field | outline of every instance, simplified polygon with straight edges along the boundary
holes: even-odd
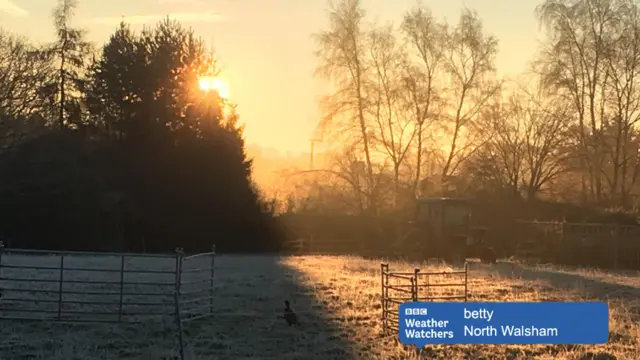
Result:
[[[417,358],[415,353],[404,349],[390,337],[381,337],[380,306],[380,260],[368,260],[356,257],[310,256],[281,257],[228,255],[216,257],[215,314],[210,318],[188,324],[184,329],[187,346],[186,359],[379,359],[384,360]],[[624,359],[631,360],[640,359],[640,272],[627,273],[528,265],[505,261],[492,266],[472,263],[469,276],[471,301],[531,301],[596,299],[609,301],[611,310],[610,343],[602,346],[439,346],[423,351],[423,357],[429,359]],[[175,327],[169,316],[161,320],[147,319],[135,324],[69,325],[50,323],[20,323],[5,320],[0,324],[0,359],[174,359],[179,352]],[[290,300],[302,323],[300,327],[288,327],[282,318],[283,302]],[[409,271],[416,267],[426,270],[449,269],[445,265],[391,262],[390,269]]]

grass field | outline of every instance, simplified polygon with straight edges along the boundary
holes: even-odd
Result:
[[[184,330],[187,344],[187,359],[382,359],[387,360],[416,358],[415,353],[404,349],[390,337],[381,337],[380,260],[366,260],[358,257],[316,256],[283,257],[230,255],[216,257],[215,303],[216,313],[210,318],[187,325]],[[527,301],[595,299],[608,301],[611,309],[610,343],[602,346],[437,346],[423,352],[423,357],[429,359],[615,359],[640,360],[640,274],[526,265],[512,262],[501,262],[495,265],[470,264],[470,301]],[[174,359],[179,352],[175,326],[167,316],[163,321],[150,319],[137,324],[93,325],[67,325],[51,323],[22,323],[3,321],[0,325],[0,359]],[[281,317],[284,299],[290,300],[302,323],[301,327],[288,327]],[[395,271],[410,271],[416,267],[426,270],[448,270],[444,265],[392,262],[389,267]]]

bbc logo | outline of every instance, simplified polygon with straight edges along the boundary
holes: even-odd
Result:
[[[422,315],[427,315],[427,309],[425,308],[406,308],[405,311],[405,315],[409,316]]]

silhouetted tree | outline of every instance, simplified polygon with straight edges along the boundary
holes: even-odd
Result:
[[[38,125],[42,125],[42,117],[38,115],[42,108],[42,100],[40,90],[45,83],[49,62],[42,52],[25,39],[6,32],[0,28],[0,154],[12,148],[32,133]]]
[[[126,125],[131,123],[133,116],[139,108],[140,99],[134,98],[133,94],[141,92],[134,85],[143,83],[143,81],[135,81],[134,77],[142,74],[139,70],[133,67],[143,65],[143,61],[135,61],[139,56],[137,38],[126,24],[122,23],[102,49],[102,56],[92,64],[89,71],[91,79],[86,85],[86,101],[89,111],[91,123],[96,127],[110,140],[123,140]]]
[[[49,111],[51,103],[44,102],[40,116],[58,120],[55,124],[0,155],[0,196],[3,200],[0,204],[0,234],[13,238],[13,246],[68,249],[170,251],[179,246],[188,251],[208,250],[214,242],[221,251],[255,251],[276,250],[279,240],[272,214],[265,209],[251,181],[251,161],[245,153],[242,132],[234,106],[213,91],[202,91],[197,84],[200,77],[216,77],[217,70],[213,55],[193,33],[168,19],[136,35],[123,23],[114,33],[86,74],[82,74],[81,46],[74,47],[61,40],[56,57],[63,65],[50,74],[47,67],[42,73],[55,80],[59,101],[69,103],[64,93],[83,90],[82,97],[74,97],[75,107],[62,107],[56,115]],[[79,41],[81,32],[67,29],[66,24],[73,2],[64,2],[57,11],[60,39]],[[83,122],[83,131],[65,130],[71,119],[72,109]]]
[[[84,39],[84,30],[70,27],[70,21],[77,6],[77,0],[58,0],[58,4],[54,9],[52,14],[56,33],[56,39],[49,47],[48,51],[55,68],[51,75],[48,90],[52,114],[55,108],[58,114],[57,121],[60,128],[67,127],[72,122],[77,125],[81,120],[79,94],[82,90],[83,74],[89,55],[92,50],[92,45]]]
[[[178,24],[167,19],[154,28],[143,31],[140,35],[134,35],[126,25],[122,24],[104,47],[102,55],[92,67],[86,97],[94,120],[106,131],[111,142],[118,145],[114,154],[118,168],[113,174],[119,174],[119,179],[113,179],[124,191],[139,213],[142,224],[154,224],[140,228],[137,234],[151,240],[147,246],[199,248],[214,241],[224,249],[248,250],[269,248],[269,236],[264,227],[268,225],[269,215],[262,212],[258,197],[251,183],[251,161],[246,158],[241,128],[237,124],[237,115],[231,106],[215,92],[204,92],[198,86],[199,77],[217,75],[216,64],[201,40]],[[263,235],[260,243],[255,243],[259,233]]]

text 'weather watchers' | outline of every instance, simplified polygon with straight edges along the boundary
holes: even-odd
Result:
[[[412,302],[403,304],[399,307],[399,338],[402,343],[423,346],[431,344],[602,344],[607,342],[609,330],[609,313],[607,305],[601,302],[547,302],[525,303],[520,302],[496,303],[456,303]]]

